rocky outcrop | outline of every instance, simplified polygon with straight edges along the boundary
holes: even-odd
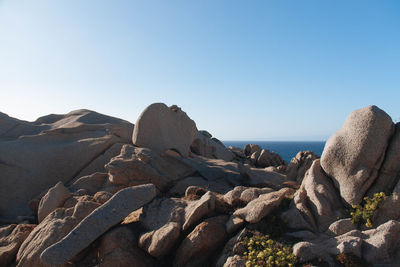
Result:
[[[0,228],[0,266],[8,266],[12,264],[15,260],[16,255],[21,245],[35,227],[37,225],[29,224],[21,224],[17,225],[13,224],[6,227]]]
[[[66,209],[57,209],[51,213],[37,226],[34,229],[25,240],[22,244],[18,252],[16,260],[18,266],[22,267],[25,266],[45,267],[45,265],[40,258],[41,253],[47,248],[60,240],[64,237],[84,218],[100,205],[98,203],[90,201],[82,201],[77,203],[74,207]]]
[[[364,266],[371,265],[400,265],[400,186],[397,162],[398,130],[391,137],[392,125],[384,112],[373,106],[355,112],[329,141],[320,161],[312,151],[301,152],[288,164],[277,161],[272,153],[256,145],[247,145],[244,150],[233,148],[226,150],[222,143],[203,130],[197,141],[189,143],[191,120],[175,106],[170,108],[155,103],[155,111],[149,112],[160,120],[165,109],[178,115],[168,115],[162,120],[171,122],[166,126],[155,119],[156,123],[146,130],[146,122],[140,131],[150,131],[163,126],[167,134],[151,138],[158,138],[154,147],[142,147],[121,142],[114,143],[83,168],[67,184],[61,179],[56,180],[30,202],[31,209],[38,217],[39,225],[12,225],[0,228],[0,265],[46,267],[67,265],[82,266],[249,266],[244,255],[266,257],[266,245],[282,250],[272,256],[280,256],[291,251],[282,246],[291,245],[299,263],[335,265],[339,263],[359,261]],[[31,123],[20,123],[0,114],[0,124],[9,129],[0,133],[7,142],[16,138],[18,132],[45,136],[44,128],[57,123],[65,117],[56,115],[43,118],[33,128]],[[372,224],[354,224],[347,211],[348,205],[381,190],[387,194],[373,212],[362,214],[372,216]],[[68,133],[77,137],[76,142],[85,142],[73,124],[72,130],[56,130],[55,135]],[[175,146],[179,140],[170,138],[171,133],[183,137],[181,146]],[[19,221],[36,220],[35,217],[20,216]],[[228,151],[233,156],[230,160],[220,154]],[[260,244],[265,248],[262,252],[253,252]],[[140,119],[149,120],[144,111]],[[180,133],[177,124],[187,129]],[[258,236],[259,243],[249,238]],[[96,125],[92,131],[99,131]]]
[[[156,189],[153,184],[130,187],[122,190],[117,193],[108,201],[100,207],[95,210],[88,216],[81,221],[71,232],[56,243],[48,247],[42,252],[40,257],[42,261],[49,265],[62,265],[75,256],[109,229],[121,221],[133,211],[141,207],[152,200],[156,195]]]
[[[327,142],[321,157],[321,165],[323,169],[333,180],[336,186],[340,191],[341,197],[349,204],[359,204],[366,192],[378,176],[378,172],[384,159],[385,153],[389,140],[393,133],[394,129],[391,118],[383,111],[375,106],[370,106],[352,112],[346,120],[342,128],[335,133]]]
[[[129,145],[124,145],[119,156],[115,157],[106,165],[109,175],[109,179],[111,183],[126,186],[141,185],[139,184],[151,183],[155,185],[159,190],[163,191],[173,185],[173,183],[187,176],[194,174],[194,169],[179,156],[174,156],[167,153],[163,153],[159,154],[152,150],[147,148],[140,148]]]
[[[146,108],[141,114],[137,120],[132,139],[133,144],[142,147],[146,147],[158,152],[162,152],[171,149],[178,151],[181,155],[187,157],[190,149],[190,146],[193,142],[197,133],[196,123],[188,117],[179,107],[175,106],[168,107],[162,103],[154,103]]]
[[[206,157],[211,158],[222,159],[226,161],[230,161],[234,158],[234,154],[226,148],[224,144],[216,138],[212,138],[212,135],[206,131],[203,130],[198,132],[195,139],[190,147],[191,151],[197,155]]]
[[[133,124],[125,121],[87,110],[79,110],[63,115],[51,115],[40,118],[34,122],[19,121],[2,114],[0,121],[0,213],[4,219],[14,220],[19,215],[29,215],[28,202],[33,198],[59,181],[65,183],[76,177],[84,169],[116,143],[129,143],[131,139]],[[103,171],[105,166],[98,166],[97,171]]]

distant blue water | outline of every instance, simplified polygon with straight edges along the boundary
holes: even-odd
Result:
[[[291,159],[296,156],[299,151],[304,151],[309,150],[315,152],[319,156],[321,156],[323,150],[325,145],[325,141],[223,141],[226,147],[233,146],[239,147],[243,149],[246,144],[257,144],[263,148],[263,149],[267,149],[274,152],[279,154],[285,161],[290,162]]]

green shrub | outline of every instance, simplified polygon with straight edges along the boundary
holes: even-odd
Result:
[[[350,211],[350,215],[352,218],[352,223],[354,224],[365,223],[366,227],[370,227],[369,228],[373,227],[372,220],[373,215],[379,204],[385,197],[386,196],[384,192],[379,192],[381,193],[375,193],[372,198],[366,197],[364,197],[362,205],[353,205],[351,210]]]
[[[245,237],[242,243],[246,248],[243,258],[248,261],[246,261],[246,267],[266,266],[270,267],[277,266],[295,266],[296,262],[296,257],[293,255],[291,247],[275,241],[269,238],[269,235],[265,235],[263,236],[254,236],[250,238]]]

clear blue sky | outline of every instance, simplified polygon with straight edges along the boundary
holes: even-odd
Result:
[[[396,120],[400,119],[400,1],[318,1],[217,1],[107,1],[91,0],[38,1],[0,0],[0,111],[21,119],[32,120],[49,113],[65,113],[75,109],[86,108],[135,122],[141,111],[152,102],[164,102],[169,105],[178,104],[195,120],[199,129],[207,129],[215,136],[223,140],[324,140],[338,129],[352,110],[372,104],[378,105]]]

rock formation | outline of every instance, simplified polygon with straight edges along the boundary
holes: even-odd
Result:
[[[248,259],[253,256],[263,259],[268,250],[256,251],[259,246],[273,245],[280,251],[264,259],[278,262],[295,255],[298,265],[349,266],[400,266],[400,201],[399,126],[394,124],[385,112],[374,106],[357,110],[350,114],[342,128],[330,138],[320,159],[311,151],[300,152],[287,164],[275,153],[254,144],[247,145],[243,148],[228,148],[206,131],[198,131],[194,122],[178,107],[156,103],[148,107],[140,116],[133,132],[133,124],[86,110],[75,111],[65,115],[50,115],[33,122],[23,122],[0,113],[0,216],[0,266],[67,266],[254,266]],[[252,237],[264,238],[261,243],[248,245]]]

